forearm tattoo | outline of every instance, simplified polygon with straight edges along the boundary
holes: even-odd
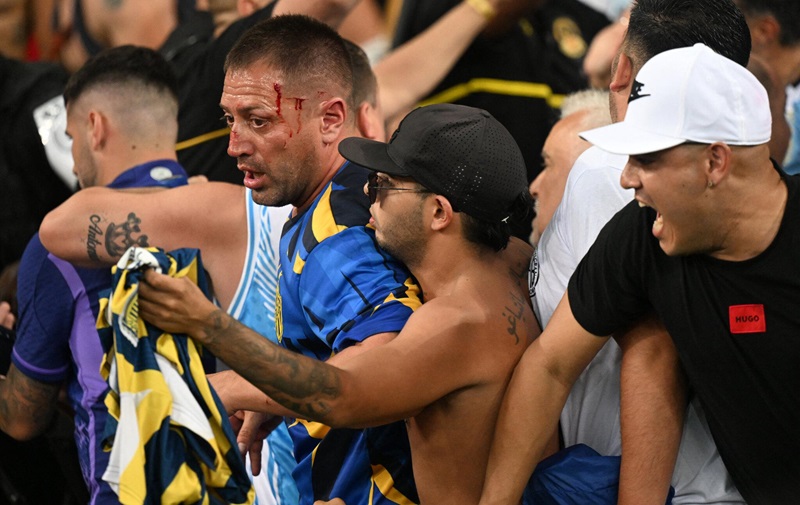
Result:
[[[119,258],[128,249],[133,246],[142,247],[149,247],[148,236],[141,233],[141,219],[134,213],[130,211],[125,222],[118,224],[111,222],[104,232],[100,224],[103,219],[97,214],[91,214],[86,243],[87,255],[92,261],[101,262],[97,250],[97,246],[104,246],[106,251],[111,258]]]
[[[7,378],[0,383],[0,426],[4,430],[13,423],[24,423],[32,426],[31,431],[38,434],[42,432],[49,424],[55,408],[55,401],[60,386],[40,382],[29,378],[14,370],[10,370]]]
[[[340,397],[342,392],[340,372],[334,367],[321,362],[287,350],[273,343],[249,329],[221,310],[217,309],[209,317],[209,324],[203,329],[204,337],[207,347],[240,374],[278,403],[312,420],[325,422],[332,409],[332,401]]]

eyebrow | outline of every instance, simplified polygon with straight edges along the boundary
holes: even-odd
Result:
[[[264,104],[250,105],[243,106],[230,108],[220,103],[219,106],[224,112],[235,112],[240,114],[244,114],[251,113],[256,110],[260,112],[269,113],[271,114],[275,112],[268,106]]]

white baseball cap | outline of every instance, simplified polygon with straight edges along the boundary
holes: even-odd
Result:
[[[767,92],[753,74],[744,67],[716,53],[703,44],[666,51],[655,56],[645,63],[635,78],[624,121],[580,133],[581,137],[604,150],[616,154],[636,155],[660,151],[688,141],[703,143],[723,142],[730,145],[760,145],[769,141],[771,134],[771,116]]]

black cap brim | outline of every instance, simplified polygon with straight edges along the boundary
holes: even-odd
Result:
[[[407,170],[394,163],[390,156],[388,151],[390,144],[368,139],[356,137],[349,137],[340,142],[338,148],[339,152],[343,157],[352,162],[371,170],[384,173],[395,176],[410,177],[411,175]]]

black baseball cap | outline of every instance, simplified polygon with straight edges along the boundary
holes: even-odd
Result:
[[[528,191],[526,166],[519,148],[510,133],[487,111],[467,106],[451,104],[436,104],[415,109],[402,120],[388,143],[354,137],[344,139],[339,145],[339,151],[346,159],[372,170],[394,176],[411,177],[426,188],[447,198],[455,210],[488,222],[504,221],[510,216],[512,207],[521,194]]]

